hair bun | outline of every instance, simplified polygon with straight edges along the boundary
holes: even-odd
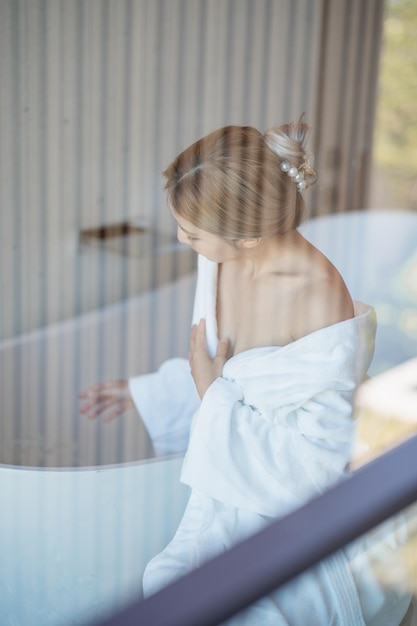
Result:
[[[304,113],[297,121],[270,128],[265,131],[263,138],[268,147],[278,156],[281,161],[280,169],[293,179],[300,191],[312,186],[317,181],[317,173],[313,166],[314,162],[314,156],[311,152],[307,153],[305,149],[305,145],[310,132],[310,127],[303,121]]]

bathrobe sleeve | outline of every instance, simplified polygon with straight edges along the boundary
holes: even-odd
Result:
[[[193,421],[191,437],[182,472],[182,481],[216,499],[232,506],[268,516],[277,517],[288,513],[314,495],[319,493],[342,476],[349,460],[352,436],[351,405],[341,394],[324,391],[295,411],[263,412],[244,403],[244,394],[239,385],[219,377],[207,391]]]
[[[135,377],[129,379],[129,389],[136,407],[146,427],[153,444],[156,455],[160,456],[184,452],[188,445],[190,425],[193,414],[200,404],[200,399],[192,377],[188,360],[181,358],[175,358],[165,361],[156,372]]]

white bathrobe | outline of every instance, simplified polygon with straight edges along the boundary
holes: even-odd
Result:
[[[146,596],[261,528],[273,519],[285,515],[342,478],[350,459],[353,430],[352,401],[354,391],[365,376],[373,355],[376,322],[373,308],[357,302],[353,318],[322,329],[283,347],[256,348],[238,354],[227,361],[221,376],[214,381],[200,402],[186,360],[174,359],[166,362],[156,374],[130,379],[130,390],[158,453],[163,454],[186,449],[181,480],[192,488],[190,498],[178,531],[168,546],[148,564],[144,578],[144,591]],[[238,625],[345,626],[377,625],[396,626],[407,609],[407,599],[399,606],[396,594],[386,597],[361,559],[358,567],[351,563],[347,551],[341,551],[282,589],[262,600],[229,623]],[[216,317],[217,265],[200,257],[193,322],[206,318],[208,351],[214,356],[218,339]]]

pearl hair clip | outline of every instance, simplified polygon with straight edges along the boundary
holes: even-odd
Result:
[[[309,182],[314,182],[316,179],[316,173],[313,167],[314,158],[311,153],[306,155],[304,161],[299,168],[293,166],[287,161],[283,161],[280,166],[280,169],[293,179],[297,186],[297,189],[300,193],[306,189]],[[305,180],[307,176],[309,180]]]

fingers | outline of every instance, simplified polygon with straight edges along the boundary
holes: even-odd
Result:
[[[105,422],[110,421],[127,410],[133,408],[133,401],[128,391],[128,380],[111,380],[103,383],[96,384],[83,391],[79,395],[80,399],[83,400],[83,404],[80,408],[80,413],[90,419],[94,419],[102,415]]]
[[[207,389],[217,377],[221,376],[224,364],[227,359],[229,348],[229,339],[225,338],[219,341],[217,347],[215,358],[212,358],[208,351],[206,336],[206,324],[204,318],[197,324],[193,325],[191,330],[189,359],[192,375],[199,394],[202,399]]]
[[[128,380],[110,380],[105,382],[96,384],[80,392],[79,395],[80,398],[87,398],[99,395],[103,391],[109,392],[110,391],[118,392],[128,388]]]
[[[190,340],[190,357],[191,359],[196,352],[202,350],[206,353],[208,353],[206,336],[206,324],[205,319],[201,319],[198,325],[196,324],[192,325]],[[215,358],[224,363],[227,359],[230,342],[226,336],[218,342]]]
[[[198,326],[194,324],[191,329],[190,339],[190,343],[189,347],[190,351],[190,354],[194,352],[195,348],[196,339],[196,335],[198,328]]]
[[[205,349],[207,348],[206,339],[206,324],[205,319],[201,319],[198,325],[196,333],[196,348],[199,349]]]
[[[111,398],[98,398],[87,403],[80,408],[80,412],[90,419],[94,419],[96,417],[101,413],[112,406],[117,402],[114,398],[110,397]]]
[[[227,359],[228,352],[229,348],[229,340],[226,336],[226,338],[222,338],[218,343],[216,353],[216,358],[224,363]]]
[[[110,398],[96,402],[93,401],[83,406],[79,411],[88,418],[92,420],[100,416],[103,416],[103,421],[108,422],[119,416],[123,413],[133,408],[133,401],[130,397],[120,399]]]
[[[103,418],[105,422],[110,422],[125,412],[133,408],[133,402],[130,398],[126,398],[126,399],[119,401],[118,405],[111,411],[107,413]]]
[[[206,349],[206,324],[205,319],[201,319],[199,323],[192,326],[190,338],[190,351],[193,352],[199,349]]]

